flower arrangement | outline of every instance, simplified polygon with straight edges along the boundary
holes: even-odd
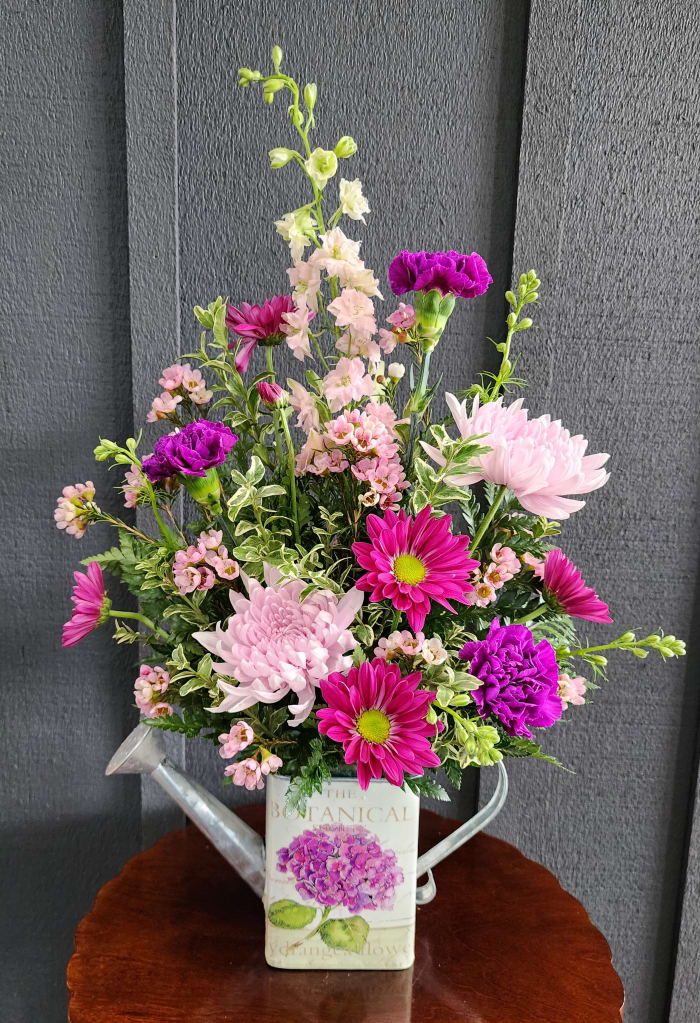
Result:
[[[225,781],[257,790],[278,769],[290,777],[289,804],[300,809],[331,775],[355,775],[364,789],[376,778],[433,796],[444,792],[435,777],[440,768],[456,789],[467,766],[489,766],[508,756],[554,760],[543,751],[547,730],[586,702],[606,672],[608,651],[680,657],[684,643],[658,630],[640,638],[630,631],[595,646],[577,638],[581,622],[611,623],[608,607],[557,545],[561,522],[582,509],[585,496],[607,483],[606,454],[587,454],[587,441],[547,415],[533,417],[514,394],[525,382],[515,375],[517,334],[530,329],[541,282],[531,269],[505,294],[507,313],[498,369],[444,398],[430,381],[430,362],[457,302],[477,300],[494,282],[478,252],[399,252],[388,267],[389,290],[402,298],[379,315],[380,281],[360,258],[361,243],[344,232],[371,212],[360,181],[336,175],[357,148],[347,135],[331,149],[312,148],[317,91],[281,72],[281,50],[273,48],[273,73],[240,69],[240,86],[260,86],[267,104],[284,92],[299,147],[270,150],[271,168],[295,167],[309,186],[309,202],[274,221],[290,251],[289,294],[214,300],[193,310],[202,332],[198,348],[163,370],[147,421],[167,429],[143,449],[141,433],[122,444],[101,438],[94,456],[122,469],[123,519],[102,511],[92,481],[65,487],[54,511],[57,526],[80,540],[94,522],[107,522],[118,530],[119,545],[85,560],[87,575],[76,573],[73,615],[64,628],[63,646],[73,645],[113,618],[117,643],[140,643],[147,650],[134,685],[134,701],[148,725],[210,740],[226,761]],[[372,848],[372,835],[315,830],[281,853],[280,868],[293,870],[300,893],[328,907],[382,905],[399,879],[390,858],[376,850],[376,879],[361,899],[352,885],[315,868],[317,846]],[[140,611],[113,609],[102,571],[119,578],[140,602]],[[299,379],[280,380],[275,353],[285,345],[299,362]],[[132,511],[150,508],[154,530],[137,528]]]

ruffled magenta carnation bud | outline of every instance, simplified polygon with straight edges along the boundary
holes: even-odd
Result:
[[[264,381],[257,382],[257,389],[260,400],[265,406],[272,409],[280,407],[284,404],[285,392],[277,383]]]
[[[179,431],[162,437],[157,440],[154,449],[154,453],[143,461],[143,470],[151,482],[158,482],[174,475],[182,476],[184,483],[188,477],[206,477],[208,470],[223,464],[238,438],[224,423],[209,421],[203,419],[189,424]]]
[[[399,295],[410,291],[425,292],[436,289],[444,296],[449,294],[465,298],[474,298],[484,293],[492,281],[485,262],[479,254],[463,255],[452,250],[448,252],[412,252],[404,251],[398,254],[389,266],[388,275],[390,285],[394,294]]]
[[[483,681],[482,685],[470,693],[482,718],[494,717],[499,721],[509,735],[533,738],[530,727],[549,727],[562,716],[562,703],[558,692],[559,676],[555,651],[545,639],[535,645],[532,634],[526,626],[515,624],[501,627],[499,619],[494,619],[486,639],[467,643],[460,652],[460,659],[468,662],[470,673]]]

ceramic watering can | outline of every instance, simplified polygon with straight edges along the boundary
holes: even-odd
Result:
[[[504,765],[498,762],[498,782],[490,801],[473,817],[424,854],[417,856],[419,800],[416,795],[383,781],[372,781],[368,790],[361,790],[356,778],[335,778],[326,783],[322,794],[310,800],[305,817],[287,810],[285,800],[288,778],[270,774],[266,780],[266,840],[167,758],[162,731],[140,723],[118,749],[107,766],[106,774],[149,774],[206,836],[256,894],[264,900],[266,912],[266,957],[269,964],[281,968],[404,969],[413,963],[415,907],[432,901],[437,891],[431,869],[484,828],[500,811],[507,797],[508,781]],[[425,875],[428,879],[420,886],[416,882]]]

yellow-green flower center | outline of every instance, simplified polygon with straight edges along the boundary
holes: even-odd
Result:
[[[358,731],[361,736],[369,742],[383,744],[389,736],[391,724],[389,719],[382,711],[375,709],[371,709],[363,712],[358,718],[356,725]]]
[[[424,580],[426,573],[423,563],[416,557],[410,554],[402,554],[397,557],[393,564],[393,572],[397,581],[414,585],[418,584]]]

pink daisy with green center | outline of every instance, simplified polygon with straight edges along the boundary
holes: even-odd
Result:
[[[433,517],[430,506],[426,506],[414,519],[402,510],[397,514],[387,510],[382,518],[374,514],[367,516],[367,529],[370,541],[353,543],[353,551],[361,567],[368,571],[357,582],[358,589],[371,592],[370,601],[390,600],[397,610],[405,612],[411,629],[415,632],[421,631],[433,600],[454,613],[450,600],[467,603],[466,596],[474,589],[468,578],[479,562],[469,557],[469,536],[451,534],[451,516]]]
[[[344,673],[334,672],[320,684],[322,696],[328,706],[317,711],[320,732],[343,744],[346,764],[357,763],[357,776],[361,789],[367,789],[371,780],[385,776],[390,783],[401,786],[405,775],[421,776],[425,767],[438,767],[441,759],[432,751],[430,739],[436,734],[436,725],[426,722],[427,712],[437,693],[418,689],[422,677],[419,671],[402,678],[399,667],[380,658],[376,658]]]

